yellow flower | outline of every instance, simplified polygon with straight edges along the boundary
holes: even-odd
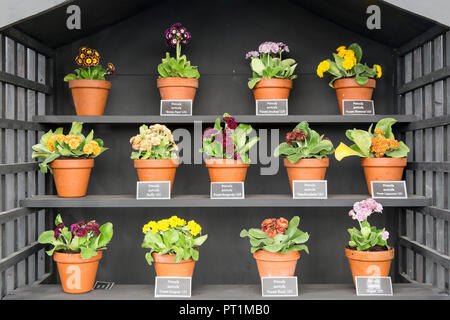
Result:
[[[353,50],[346,50],[345,53],[344,58],[351,58],[355,57],[355,54]]]
[[[88,143],[83,147],[83,152],[89,155],[92,154],[95,156],[97,156],[101,151],[101,149],[99,145],[96,141],[92,141]]]
[[[163,219],[157,222],[157,228],[162,231],[166,231],[168,230],[170,226],[169,219]]]
[[[80,145],[82,141],[82,138],[78,136],[74,135],[69,135],[65,136],[64,142],[73,150],[77,149]]]
[[[329,62],[327,60],[323,60],[318,66],[317,69],[317,73],[320,78],[324,77],[323,76],[323,73],[329,70],[330,66]]]
[[[176,216],[171,216],[173,217],[169,218],[169,222],[170,226],[171,227],[173,228],[178,226],[178,222],[179,218]]]
[[[381,78],[382,74],[382,69],[380,65],[375,64],[374,67],[376,68],[377,74],[376,74],[378,78]]]
[[[346,49],[346,46],[341,46],[335,50],[338,52],[342,52],[341,51]]]
[[[64,141],[65,136],[62,134],[58,134],[51,136],[47,141],[46,146],[48,150],[52,152],[56,150],[54,146],[55,142],[56,141],[60,142]]]
[[[344,59],[343,64],[343,68],[347,70],[351,70],[355,65],[356,63],[356,59]]]
[[[200,225],[198,224],[193,220],[190,220],[187,225],[187,229],[189,230],[192,235],[196,236],[202,229]]]

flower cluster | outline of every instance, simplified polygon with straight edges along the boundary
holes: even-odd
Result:
[[[187,30],[185,27],[183,27],[181,23],[176,23],[171,26],[172,27],[167,28],[165,32],[166,44],[168,46],[176,47],[179,44],[187,45],[189,42],[191,38],[191,34]]]
[[[371,146],[370,151],[374,153],[376,158],[380,158],[385,156],[386,151],[391,150],[396,150],[400,148],[400,143],[394,138],[393,137],[387,138],[384,136],[386,134],[379,128],[374,129],[376,136],[372,138],[372,142]]]
[[[266,233],[267,236],[273,239],[277,234],[284,234],[289,225],[289,222],[284,218],[280,217],[279,219],[272,218],[270,219],[266,219],[262,222],[261,226],[261,230]]]
[[[351,70],[357,63],[357,59],[353,50],[349,49],[346,48],[346,46],[342,46],[338,48],[337,47],[338,56],[344,59],[342,63],[343,68],[347,70]]]
[[[179,150],[175,143],[173,137],[171,130],[164,125],[159,124],[155,124],[144,130],[139,135],[133,136],[130,140],[130,145],[131,143],[134,150],[150,150],[154,147],[159,146],[163,140],[163,139],[167,137],[169,141],[173,146],[175,150]]]
[[[96,156],[101,153],[101,148],[98,142],[93,140],[83,146],[83,152],[87,154],[88,155],[92,155]]]
[[[192,220],[187,223],[184,219],[178,218],[177,216],[173,216],[168,219],[164,219],[157,221],[151,221],[144,225],[142,231],[146,235],[149,231],[153,234],[155,234],[161,230],[163,232],[173,228],[181,228],[185,227],[191,234],[195,236],[199,234],[202,230],[201,226]]]
[[[81,67],[86,68],[93,66],[98,66],[100,62],[100,56],[97,50],[89,48],[85,46],[84,46],[79,49],[79,50],[78,54],[75,59],[76,64]],[[106,74],[113,74],[115,70],[115,66],[111,63],[107,63],[108,68]]]
[[[54,233],[54,236],[55,240],[59,240],[58,239],[61,234],[61,231],[65,226],[63,222],[62,222],[58,224],[55,229],[53,235]]]
[[[286,134],[286,140],[287,144],[292,145],[292,142],[295,141],[302,142],[310,136],[301,130],[296,130]]]
[[[318,65],[317,70],[317,74],[320,78],[324,78],[323,77],[324,72],[327,72],[330,68],[330,64],[328,60],[324,60]]]
[[[280,54],[280,56],[282,52],[290,52],[289,47],[285,44],[281,42],[275,42],[267,41],[262,43],[261,43],[258,49],[258,51],[251,51],[247,53],[245,58],[248,59],[252,57],[259,57],[261,53],[262,54]]]
[[[353,217],[351,218],[360,222],[366,221],[365,220],[374,212],[382,213],[383,209],[382,205],[378,203],[373,199],[372,198],[368,198],[368,199],[358,202],[355,203],[352,210],[349,211],[349,216]]]
[[[70,230],[72,234],[73,237],[84,237],[90,232],[92,232],[93,236],[98,237],[100,234],[100,225],[93,220],[86,223],[82,220],[72,225],[71,224]]]
[[[210,139],[214,142],[217,142],[221,144],[226,155],[229,156],[233,156],[234,160],[240,159],[240,155],[239,152],[235,151],[233,136],[233,131],[231,131],[236,129],[238,125],[234,117],[228,116],[230,117],[223,117],[223,119],[226,124],[226,128],[221,132],[214,128],[206,128],[202,136],[202,141],[205,139]]]

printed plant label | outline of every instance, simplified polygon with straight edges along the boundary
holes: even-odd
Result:
[[[191,297],[191,291],[192,277],[155,277],[155,298],[162,297]]]
[[[256,100],[256,115],[261,116],[287,116],[288,114],[288,100],[286,99],[281,99],[277,100]]]
[[[405,199],[409,196],[407,196],[406,181],[371,181],[372,193],[372,198],[376,199],[380,199],[384,198],[389,199]]]
[[[265,277],[261,278],[262,292],[262,297],[287,297],[298,296],[298,284],[297,277]]]
[[[210,191],[210,199],[245,199],[244,186],[244,182],[211,182]]]
[[[374,101],[372,100],[342,100],[342,107],[343,115],[375,115],[374,105]]]
[[[356,294],[359,296],[392,296],[393,294],[392,282],[390,277],[371,277],[355,276],[356,290]]]
[[[140,200],[149,199],[171,199],[170,186],[170,181],[137,181],[137,190],[136,199]]]
[[[160,111],[160,115],[163,116],[192,116],[192,100],[161,100]]]
[[[327,180],[293,180],[293,199],[327,199]]]

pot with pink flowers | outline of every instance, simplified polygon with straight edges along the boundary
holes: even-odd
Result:
[[[345,254],[348,259],[353,279],[356,285],[355,276],[385,277],[389,275],[391,262],[394,258],[394,249],[390,247],[387,243],[390,233],[383,228],[378,230],[375,226],[371,226],[367,220],[372,213],[382,213],[383,209],[382,205],[371,198],[355,203],[352,210],[349,211],[349,216],[358,221],[359,229],[354,227],[348,230],[351,239],[345,249]]]

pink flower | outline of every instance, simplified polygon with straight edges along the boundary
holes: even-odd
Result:
[[[389,233],[390,232],[387,231],[383,232],[382,236],[382,240],[386,241],[389,237]]]

